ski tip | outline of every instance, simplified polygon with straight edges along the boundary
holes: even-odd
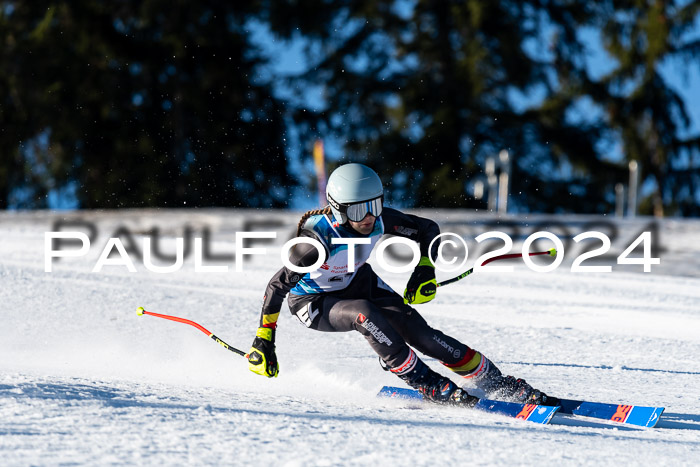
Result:
[[[653,412],[648,421],[647,426],[651,428],[656,427],[661,418],[661,416],[665,410],[665,408],[663,407],[657,407]]]
[[[137,310],[137,315],[142,316],[144,313],[145,309],[142,307],[138,307]]]
[[[624,423],[641,426],[649,428],[654,428],[658,423],[665,409],[664,407],[640,407],[633,409],[628,418]]]

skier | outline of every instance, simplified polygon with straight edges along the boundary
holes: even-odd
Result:
[[[434,298],[437,286],[434,267],[429,257],[434,258],[439,242],[434,242],[432,251],[428,251],[431,242],[439,233],[438,225],[431,220],[408,214],[383,206],[383,187],[379,176],[366,165],[354,163],[337,167],[328,180],[326,194],[329,206],[305,213],[299,222],[297,236],[315,239],[324,246],[324,265],[312,272],[301,275],[283,266],[271,279],[266,290],[259,327],[249,353],[249,367],[252,372],[269,377],[277,377],[279,370],[274,344],[277,321],[283,301],[287,294],[290,311],[310,329],[328,332],[359,331],[379,356],[382,366],[422,393],[429,400],[441,403],[472,405],[477,400],[448,378],[434,371],[421,360],[413,349],[438,360],[450,370],[471,381],[489,397],[534,404],[556,405],[556,400],[519,379],[503,375],[495,365],[481,353],[428,325],[424,318],[410,305],[428,302]],[[407,284],[403,297],[391,289],[366,262],[374,246],[384,234],[399,235],[419,243],[421,258]],[[307,267],[317,263],[319,252],[312,244],[300,243],[290,250],[290,262],[299,267]],[[370,244],[354,244],[355,272],[348,270],[348,245],[331,242],[333,238],[369,239]]]

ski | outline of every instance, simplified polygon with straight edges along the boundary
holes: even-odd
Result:
[[[630,405],[623,405],[603,403],[566,399],[560,399],[560,414],[576,415],[612,421],[624,424],[646,427],[655,427],[665,409],[664,407],[650,407]]]
[[[566,399],[560,399],[560,405],[556,407],[550,413],[542,412],[540,417],[540,408],[551,408],[547,406],[538,406],[530,404],[521,404],[485,399],[480,399],[475,408],[518,418],[522,418],[540,423],[548,424],[555,413],[608,420],[624,424],[650,428],[656,426],[665,408],[603,403]],[[422,400],[423,396],[417,390],[384,386],[377,395],[384,397],[407,399]],[[527,417],[521,413],[526,407],[533,412]]]
[[[540,406],[532,404],[523,404],[491,400],[481,398],[473,408],[514,418],[526,420],[536,423],[543,424],[548,424],[554,415],[560,408],[556,406]],[[384,386],[378,394],[378,397],[382,397],[413,400],[423,400],[422,394],[416,390],[388,386]]]

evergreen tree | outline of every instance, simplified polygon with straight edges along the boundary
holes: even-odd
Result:
[[[283,144],[285,131],[281,105],[271,94],[270,85],[257,75],[262,56],[250,43],[249,20],[260,14],[260,6],[249,2],[130,0],[120,2],[84,1],[4,2],[0,5],[0,106],[0,148],[3,160],[0,176],[0,207],[6,207],[11,198],[21,207],[45,207],[48,190],[73,189],[81,208],[139,206],[282,206],[287,200],[282,188],[288,184]]]
[[[691,37],[700,7],[697,2],[626,1],[572,2],[448,0],[326,2],[318,0],[275,2],[192,2],[80,0],[76,1],[0,2],[0,206],[43,207],[50,192],[74,193],[81,207],[158,206],[282,206],[287,198],[285,118],[291,114],[301,142],[332,136],[327,148],[342,150],[341,162],[366,161],[386,177],[389,201],[409,206],[481,207],[485,204],[466,195],[468,184],[482,177],[486,159],[506,149],[510,152],[512,202],[518,209],[539,211],[612,212],[614,184],[627,181],[627,161],[641,162],[643,180],[655,181],[656,193],[642,204],[643,213],[697,215],[699,171],[696,161],[700,138],[689,134],[686,105],[658,70],[670,59],[681,63],[681,70],[696,63],[700,42]],[[283,80],[260,73],[266,55],[251,42],[258,28],[269,26],[276,36],[306,43],[307,71]],[[617,66],[604,77],[593,77],[585,58],[590,49],[585,31],[597,31]],[[273,86],[296,92],[296,98],[286,102],[273,95]],[[611,159],[606,151],[615,144],[622,148],[622,160]]]
[[[700,154],[700,135],[689,132],[691,122],[686,109],[687,105],[660,71],[663,64],[672,63],[676,72],[682,73],[692,66],[698,67],[700,55],[700,42],[697,38],[697,26],[700,15],[700,3],[681,1],[650,1],[646,2],[612,0],[598,4],[605,49],[616,60],[617,67],[600,81],[605,92],[595,93],[598,102],[606,108],[609,123],[616,133],[616,138],[621,144],[627,161],[639,161],[642,171],[641,181],[652,180],[656,188],[653,194],[642,202],[641,209],[644,214],[700,215],[700,165],[697,158]]]
[[[485,160],[507,148],[511,153],[514,177],[513,191],[531,190],[526,197],[514,197],[519,206],[548,210],[558,204],[592,210],[599,208],[600,198],[570,194],[553,202],[551,186],[563,189],[570,181],[565,164],[591,154],[598,128],[568,124],[564,115],[573,102],[558,95],[559,85],[552,82],[557,62],[580,67],[576,60],[579,46],[576,29],[592,19],[584,5],[570,2],[561,7],[534,1],[458,1],[432,2],[420,0],[414,3],[386,1],[325,5],[316,1],[272,10],[271,26],[283,37],[292,37],[298,30],[308,42],[310,65],[308,72],[291,80],[292,86],[302,90],[312,84],[324,86],[325,106],[317,113],[301,107],[296,120],[310,134],[327,131],[343,140],[344,159],[365,160],[385,175],[394,173],[391,197],[407,205],[456,207],[484,205],[465,194],[467,181],[482,175]],[[559,45],[545,58],[532,53],[526,46],[542,42],[544,31],[554,22],[560,33]],[[518,110],[515,101],[518,94],[543,106]]]
[[[416,2],[374,1],[329,4],[313,1],[279,3],[270,8],[270,25],[283,38],[301,37],[306,41],[310,65],[307,72],[290,79],[290,86],[305,94],[311,86],[322,88],[322,101],[314,110],[302,104],[294,116],[309,140],[321,133],[335,136],[342,144],[343,160],[365,160],[386,176],[393,173],[391,198],[414,206],[484,206],[465,195],[466,182],[482,175],[485,160],[507,148],[512,158],[512,201],[520,208],[537,211],[612,212],[614,185],[627,177],[626,161],[640,158],[629,136],[625,136],[624,161],[611,160],[601,146],[618,135],[640,130],[640,103],[632,96],[615,94],[614,83],[618,86],[631,76],[624,66],[610,77],[597,81],[590,78],[584,29],[601,29],[606,37],[618,18],[634,15],[648,19],[640,32],[664,41],[645,2],[606,2],[472,1]],[[662,155],[676,146],[688,147],[692,142],[675,140],[677,134],[669,119],[672,114],[683,115],[682,104],[666,85],[661,85],[649,99],[664,107],[657,137],[643,130],[637,143],[656,148],[654,157],[668,167],[671,162]],[[696,14],[695,3],[677,11],[671,36],[686,31]],[[657,51],[652,60],[628,60],[631,72],[645,66],[652,70],[673,48],[667,46],[648,49]],[[652,164],[642,164],[661,178],[663,174]],[[697,46],[690,44],[681,49],[686,54]],[[644,85],[661,84],[657,77]],[[676,193],[689,188],[686,182]]]

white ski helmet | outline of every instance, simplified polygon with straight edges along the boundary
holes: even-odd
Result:
[[[383,188],[380,178],[371,168],[359,163],[350,163],[339,167],[333,171],[327,182],[326,191],[326,196],[336,221],[343,224],[349,220],[359,222],[369,213],[377,217],[381,214],[383,201]]]

